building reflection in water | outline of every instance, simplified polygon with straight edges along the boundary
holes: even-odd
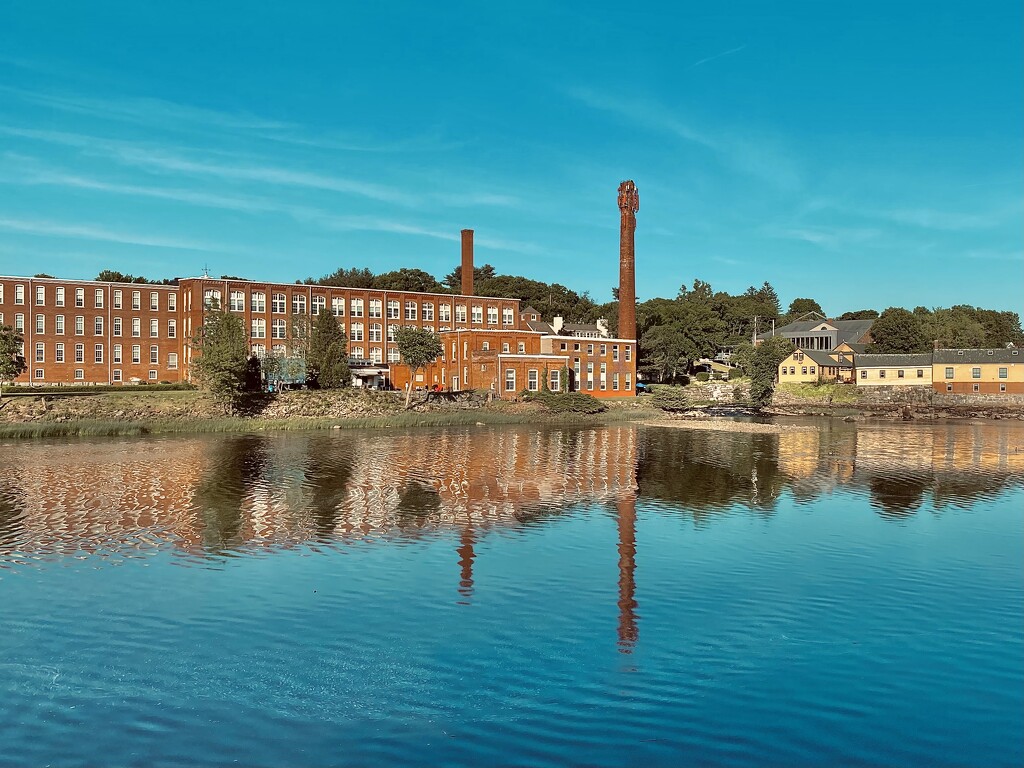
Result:
[[[241,550],[360,546],[452,535],[453,593],[461,604],[473,601],[478,546],[493,528],[522,529],[541,524],[569,509],[597,504],[616,510],[618,646],[628,654],[639,639],[639,611],[636,599],[638,508],[686,517],[700,530],[724,514],[772,515],[784,493],[800,504],[843,489],[864,494],[885,520],[912,516],[928,502],[938,515],[947,506],[966,506],[1024,479],[1024,425],[1001,423],[847,423],[831,421],[812,431],[754,434],[624,426],[580,429],[505,428],[146,439],[37,444],[21,443],[0,462],[0,569],[33,560],[67,556],[133,557],[141,551],[164,548],[203,558]]]

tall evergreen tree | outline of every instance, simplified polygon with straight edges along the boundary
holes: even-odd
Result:
[[[11,382],[28,368],[22,353],[23,335],[10,326],[0,326],[0,398],[2,398],[2,389],[4,382]]]
[[[328,389],[346,386],[350,383],[351,375],[347,359],[346,340],[336,319],[330,312],[321,311],[314,322],[310,336],[306,362],[307,380],[314,382],[321,388]]]
[[[191,342],[193,353],[192,368],[202,388],[211,393],[215,400],[221,404],[227,412],[231,412],[237,404],[245,387],[249,356],[248,343],[243,322],[238,316],[215,308],[207,310],[203,324]]]

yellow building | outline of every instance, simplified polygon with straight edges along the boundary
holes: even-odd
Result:
[[[932,356],[929,352],[922,354],[860,354],[855,357],[855,379],[857,387],[876,386],[932,386]]]
[[[779,383],[813,383],[829,381],[849,381],[853,364],[840,355],[818,350],[807,350],[797,349],[779,365],[778,376]]]
[[[997,349],[942,349],[934,351],[932,370],[933,389],[937,392],[964,394],[1024,394],[1024,354],[1017,348]]]

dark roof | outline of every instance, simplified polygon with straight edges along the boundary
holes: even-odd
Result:
[[[561,327],[565,331],[584,331],[600,333],[600,329],[596,324],[574,323],[566,323]]]
[[[864,354],[869,344],[866,343],[840,342],[840,344],[845,343],[851,350],[853,354]]]
[[[541,332],[547,334],[554,334],[554,328],[548,323],[540,320],[536,321],[526,319],[525,324],[529,330]]]
[[[823,324],[829,325],[836,328],[837,341],[836,345],[843,343],[858,342],[868,334],[873,323],[874,319],[862,319],[858,320],[833,320],[797,321],[775,329],[774,336],[793,336],[809,332],[813,332]],[[764,340],[772,337],[773,333],[769,331],[758,335],[758,339]]]
[[[857,368],[868,367],[904,367],[908,368],[925,367],[932,367],[932,353],[918,353],[916,354],[860,354],[855,357],[855,364]]]
[[[952,363],[967,363],[971,364],[992,363],[1024,363],[1024,351],[1016,348],[997,348],[993,349],[938,349],[933,352],[935,364]]]
[[[829,353],[821,350],[799,350],[808,358],[820,366],[827,366],[844,368],[848,368],[852,367],[851,360],[841,362],[831,357]]]
[[[536,314],[539,318],[541,315],[541,313],[530,305],[526,307],[520,309],[520,315],[532,314]]]

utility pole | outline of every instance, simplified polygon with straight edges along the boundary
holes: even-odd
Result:
[[[757,328],[759,317],[755,315],[754,320],[754,329],[752,337],[752,346],[756,346],[757,332]]]

